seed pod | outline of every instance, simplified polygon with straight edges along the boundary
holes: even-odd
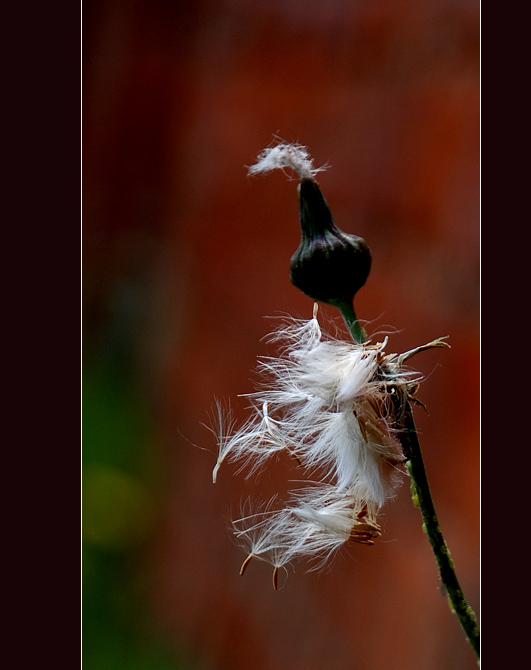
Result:
[[[302,178],[299,187],[301,239],[300,245],[290,260],[290,277],[293,284],[312,299],[331,304],[351,304],[356,293],[364,284],[369,274],[371,265],[371,254],[370,249],[363,238],[343,232],[336,226],[327,203],[317,182],[310,178]]]

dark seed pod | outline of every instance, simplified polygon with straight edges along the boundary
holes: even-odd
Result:
[[[302,179],[299,186],[300,207],[301,243],[290,262],[290,277],[293,284],[312,299],[331,304],[351,304],[356,293],[364,284],[369,274],[371,265],[371,254],[370,249],[363,238],[343,232],[336,226],[327,203],[317,183],[312,179]]]

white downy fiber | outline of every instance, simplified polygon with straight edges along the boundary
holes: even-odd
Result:
[[[401,479],[403,456],[394,425],[394,407],[390,400],[390,393],[402,393],[405,397],[420,378],[402,370],[401,365],[408,355],[384,354],[385,341],[376,345],[351,343],[323,336],[315,309],[313,318],[308,321],[289,319],[270,338],[279,345],[280,356],[262,359],[258,368],[264,378],[261,390],[251,394],[251,416],[236,431],[230,419],[220,414],[219,439],[219,455],[213,474],[215,482],[222,461],[238,462],[252,474],[272,456],[284,452],[293,456],[309,477],[319,474],[319,479],[311,486],[293,491],[287,507],[275,510],[271,504],[262,512],[245,516],[234,523],[235,533],[249,553],[244,568],[252,557],[271,562],[275,569],[274,578],[276,585],[278,569],[297,557],[309,558],[320,567],[336,549],[349,540],[370,544],[381,533],[376,519],[380,507],[392,496]],[[439,340],[427,346],[442,346]]]

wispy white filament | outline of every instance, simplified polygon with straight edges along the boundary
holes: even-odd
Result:
[[[307,558],[321,566],[335,550],[350,540],[370,545],[381,532],[376,520],[379,509],[391,497],[400,481],[404,457],[396,434],[400,399],[406,399],[419,380],[410,373],[403,372],[402,363],[416,352],[432,346],[447,346],[441,339],[402,355],[384,354],[385,341],[374,345],[350,343],[323,336],[315,313],[309,321],[290,319],[271,337],[279,346],[280,356],[262,359],[259,368],[264,380],[261,390],[249,395],[252,415],[236,430],[231,419],[220,413],[219,454],[213,473],[215,482],[222,461],[237,461],[252,474],[273,456],[283,452],[292,456],[308,477],[319,475],[312,486],[293,491],[287,506],[275,510],[273,504],[254,514],[245,515],[234,523],[235,534],[249,553],[241,571],[253,557],[270,562],[274,567],[274,582],[276,587],[278,570],[297,557]]]
[[[262,173],[266,174],[276,169],[280,169],[284,171],[286,167],[291,169],[298,173],[301,178],[311,178],[320,171],[325,170],[326,166],[315,168],[313,164],[313,160],[308,152],[306,147],[296,143],[281,143],[264,149],[257,157],[257,163],[250,167],[248,171],[249,175],[254,175]]]

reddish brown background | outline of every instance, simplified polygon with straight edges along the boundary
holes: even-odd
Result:
[[[99,429],[85,438],[87,527],[100,500],[102,525],[127,497],[119,528],[127,541],[87,531],[85,642],[88,668],[111,668],[112,626],[127,628],[133,642],[159,645],[168,653],[165,668],[304,670],[473,670],[476,660],[439,588],[434,561],[406,483],[383,512],[384,534],[375,547],[351,546],[322,574],[308,573],[298,564],[279,593],[272,590],[269,565],[252,563],[243,579],[237,574],[243,557],[227,530],[227,519],[247,494],[268,496],[287,475],[282,464],[249,483],[225,466],[216,485],[211,483],[216,441],[204,427],[215,397],[235,400],[239,418],[245,415],[235,396],[251,391],[256,357],[271,351],[261,338],[271,329],[271,314],[312,315],[312,302],[289,284],[288,262],[299,241],[296,185],[277,172],[265,178],[247,178],[246,168],[275,135],[305,144],[318,164],[331,164],[318,178],[340,228],[365,237],[373,252],[373,272],[355,301],[360,318],[371,320],[368,330],[394,327],[388,350],[401,351],[446,334],[452,349],[424,354],[414,364],[428,376],[419,395],[430,411],[416,414],[435,503],[463,588],[477,614],[479,605],[479,4],[463,0],[281,0],[172,2],[168,0],[99,0],[84,3],[84,335],[87,423]],[[101,593],[135,591],[135,608],[118,606],[105,626],[96,588],[100,556],[115,566]],[[132,397],[135,408],[113,435],[116,408]],[[117,667],[143,668],[140,655],[129,662],[113,652]],[[139,495],[118,496],[122,474]],[[129,438],[140,456],[133,465],[126,458]],[[118,442],[123,448],[121,458],[109,456]]]

